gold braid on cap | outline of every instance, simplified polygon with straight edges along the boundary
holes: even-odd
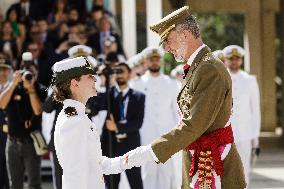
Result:
[[[239,49],[234,48],[233,50],[232,48],[231,54],[230,52],[231,56],[235,56],[242,57],[242,54],[237,50]]]
[[[170,31],[174,28],[175,28],[176,25],[174,24],[169,27],[164,31],[160,34],[160,37],[163,42],[168,35]]]
[[[77,50],[78,51],[74,53],[73,56],[73,57],[77,57],[81,56],[86,57],[88,56],[88,52],[87,54],[82,48],[80,48]]]

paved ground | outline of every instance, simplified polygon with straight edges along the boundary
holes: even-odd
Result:
[[[263,152],[257,161],[254,169],[253,170],[251,188],[254,189],[284,189],[284,150],[272,149],[274,150],[267,150]]]
[[[256,163],[252,175],[252,179],[250,188],[253,189],[284,189],[284,150],[274,149],[270,150],[267,150],[263,151]],[[44,183],[43,184],[43,189],[52,189],[52,185],[50,179],[45,179]]]

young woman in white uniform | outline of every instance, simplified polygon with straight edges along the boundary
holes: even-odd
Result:
[[[101,145],[99,135],[94,124],[90,120],[85,113],[85,105],[90,97],[96,96],[96,94],[94,70],[88,60],[82,57],[69,59],[58,62],[54,65],[54,76],[53,87],[55,91],[55,99],[58,101],[63,102],[63,108],[58,117],[55,128],[55,139],[54,137],[55,146],[59,162],[63,169],[63,189],[105,189],[105,184],[103,178],[103,174],[116,174],[122,172],[122,157],[113,158],[109,158],[102,156]]]

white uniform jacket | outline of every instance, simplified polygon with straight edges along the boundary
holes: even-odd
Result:
[[[176,126],[178,122],[178,116],[177,97],[179,90],[177,81],[176,81],[165,75],[161,73],[159,77],[154,77],[147,71],[137,82],[133,83],[132,88],[140,91],[145,94],[145,112],[143,124],[140,131],[141,135],[141,141],[144,146],[152,142],[154,139],[170,130]]]
[[[95,126],[87,116],[85,113],[85,105],[77,101],[69,99],[66,99],[62,110],[58,116],[55,128],[55,137],[54,139],[58,160],[63,169],[63,189],[105,189],[105,186],[103,178],[103,174],[116,174],[121,172],[121,157],[111,159],[103,156],[102,155],[101,145],[99,135]]]
[[[243,71],[240,71],[235,74],[231,73],[232,82],[233,106],[233,112],[231,120],[232,125],[234,134],[235,142],[238,143],[246,140],[251,140],[259,137],[260,131],[261,114],[260,111],[260,99],[259,88],[255,77]]]

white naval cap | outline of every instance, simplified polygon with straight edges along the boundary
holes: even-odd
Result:
[[[69,58],[70,57],[76,57],[81,56],[86,57],[91,55],[92,54],[92,50],[91,47],[84,45],[78,45],[71,47],[68,51]]]
[[[141,52],[144,57],[148,59],[154,57],[162,57],[162,53],[160,49],[155,47],[148,47],[146,48]]]
[[[68,53],[69,57],[80,57],[78,56],[86,57],[89,61],[89,63],[91,63],[93,67],[96,67],[98,64],[97,60],[93,57],[91,56],[92,54],[92,48],[88,46],[84,45],[78,45],[71,47],[68,51]]]
[[[90,63],[87,58],[81,56],[79,57],[65,59],[54,64],[53,69],[54,74],[53,76],[54,80],[51,85],[56,84],[57,84],[64,81],[78,77],[82,75],[93,74],[95,74],[95,72],[92,65]]]
[[[225,58],[230,58],[234,56],[240,57],[242,58],[244,56],[245,52],[243,48],[237,45],[232,45],[225,47],[223,50],[223,51]]]
[[[215,50],[213,53],[213,55],[217,57],[222,61],[224,61],[225,56],[224,58],[224,52],[221,50]]]
[[[143,62],[144,58],[142,54],[143,53],[139,53],[129,58],[126,63],[127,63],[130,68],[132,68],[139,65]]]
[[[135,55],[131,57],[126,61],[126,64],[132,69],[134,67],[135,67],[137,57],[136,59],[136,56],[138,55]]]

